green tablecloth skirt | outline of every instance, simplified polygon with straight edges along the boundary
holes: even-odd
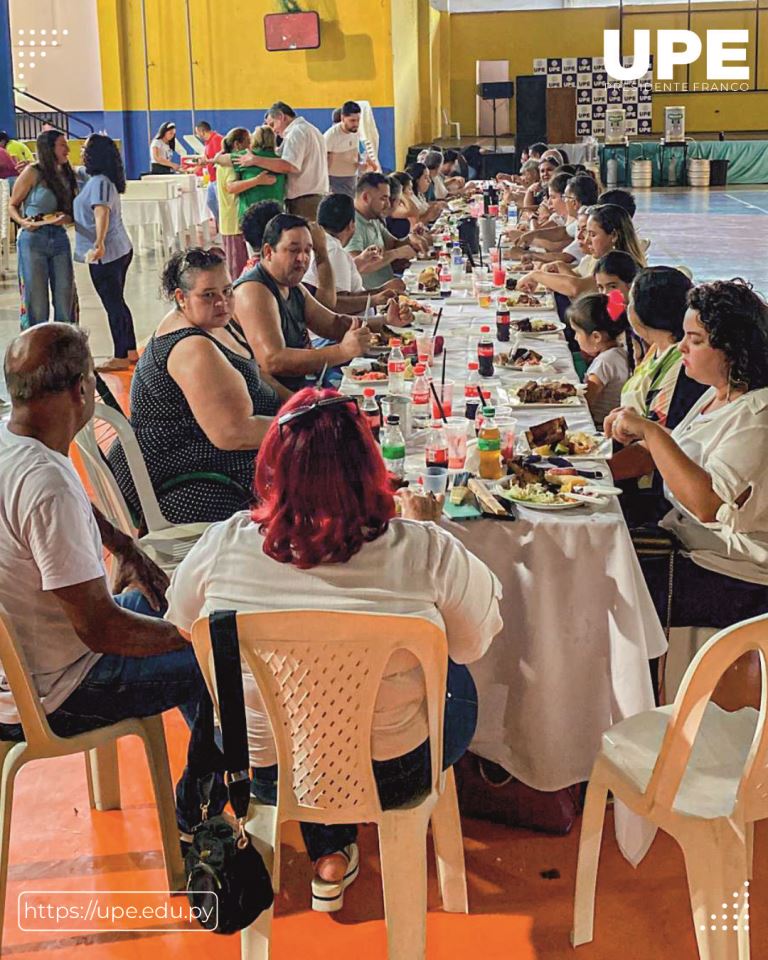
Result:
[[[688,142],[688,158],[724,159],[729,161],[728,174],[728,184],[768,184],[768,141],[747,140],[735,141],[702,141]],[[629,144],[629,160],[643,158],[653,160],[653,186],[661,186],[661,144],[656,141],[636,141]],[[670,157],[673,151],[677,162],[677,183],[682,183],[682,160],[683,152],[681,146],[667,146],[665,153],[665,167],[669,165]],[[619,166],[619,182],[623,183],[625,179],[624,161],[625,153],[622,147],[607,147],[608,157],[615,157]],[[631,175],[626,175],[626,182],[631,184]],[[666,169],[663,180],[667,181]],[[601,146],[601,157],[605,148]]]

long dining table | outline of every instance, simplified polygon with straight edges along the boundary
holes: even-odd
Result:
[[[600,505],[583,504],[571,510],[550,512],[518,505],[515,523],[483,518],[462,522],[443,517],[442,524],[495,572],[503,587],[502,611],[504,626],[483,658],[470,666],[479,694],[479,722],[471,749],[537,790],[552,791],[588,780],[605,731],[616,722],[655,706],[648,661],[666,652],[666,638],[648,593],[623,515],[615,496]],[[461,412],[468,360],[475,359],[480,325],[489,324],[495,333],[495,306],[483,310],[467,290],[458,290],[447,300],[429,302],[432,310],[444,309],[438,331],[444,338],[444,356],[436,357],[433,374],[439,379],[444,358],[447,378],[454,380],[454,414]],[[617,803],[615,809],[616,838],[623,854],[634,866],[644,857],[655,835],[655,827]],[[553,361],[547,377],[579,383],[571,353],[562,331],[542,336],[520,336],[517,346],[533,349]],[[512,407],[520,436],[529,426],[564,415],[569,429],[596,432],[587,404],[582,400],[570,407]],[[498,367],[488,385],[497,404],[508,402],[508,388],[530,376]],[[406,476],[414,480],[424,466],[425,430],[407,438]],[[610,472],[604,459],[578,463],[580,467],[602,471],[610,485]],[[557,320],[554,309],[526,308],[522,315]],[[342,389],[359,391],[344,379]],[[497,352],[511,345],[496,343]]]

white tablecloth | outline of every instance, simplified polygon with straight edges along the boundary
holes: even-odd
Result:
[[[666,641],[643,578],[618,502],[602,507],[585,506],[576,510],[550,513],[519,507],[519,519],[513,523],[483,519],[461,523],[445,519],[443,524],[492,568],[503,584],[502,613],[505,625],[484,658],[470,667],[479,691],[479,724],[471,749],[536,789],[553,791],[588,779],[604,731],[617,721],[654,707],[648,660],[665,652]],[[482,322],[495,325],[494,312],[462,301],[458,295],[446,302],[439,332],[444,333],[447,352],[446,375],[460,382],[465,378],[468,349],[473,349]],[[635,865],[643,858],[656,832],[650,823],[616,804],[616,840],[626,858]],[[587,406],[514,410],[522,429],[562,413],[571,428],[595,430]],[[569,349],[560,333],[554,337],[523,339],[520,344],[556,358],[556,376],[577,381]],[[409,465],[423,455],[424,432],[408,441]],[[496,371],[502,385],[521,379],[519,374]],[[610,475],[606,464],[596,461],[591,466]],[[554,317],[551,313],[532,310],[524,314]],[[439,377],[441,358],[436,359],[435,378]],[[458,414],[461,399],[453,403]]]
[[[137,232],[142,228],[156,225],[160,227],[164,245],[169,246],[185,244],[187,234],[200,226],[206,227],[210,217],[207,207],[207,187],[198,187],[193,190],[183,192],[178,196],[166,199],[147,199],[122,197],[122,213],[123,221],[131,236],[137,250],[141,245]]]

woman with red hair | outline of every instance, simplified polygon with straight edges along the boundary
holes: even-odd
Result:
[[[477,710],[476,690],[465,665],[481,657],[502,625],[499,611],[500,585],[492,572],[449,533],[433,522],[415,522],[435,512],[434,502],[404,491],[399,518],[383,461],[367,421],[354,399],[329,390],[303,388],[286,404],[265,437],[257,458],[255,484],[257,507],[210,527],[177,569],[168,593],[168,618],[187,634],[196,619],[218,609],[261,611],[285,609],[321,609],[421,616],[445,628],[450,656],[445,721],[444,766],[454,764],[465,751],[474,732]],[[410,652],[398,651],[384,672],[375,707],[372,741],[375,774],[383,808],[399,807],[429,788],[430,775],[424,686],[420,668]],[[331,913],[342,906],[344,889],[358,876],[356,826],[304,824],[302,830],[307,850],[315,865],[312,908]],[[254,794],[261,803],[276,802],[276,755],[269,724],[252,676],[244,676]]]

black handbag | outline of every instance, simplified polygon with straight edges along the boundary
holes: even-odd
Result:
[[[240,656],[235,611],[216,611],[209,618],[222,733],[223,753],[217,746],[214,739],[213,706],[209,699],[201,715],[201,735],[210,750],[211,767],[224,773],[230,803],[235,814],[236,823],[224,814],[208,818],[207,812],[215,776],[211,773],[199,782],[202,820],[193,830],[193,839],[185,858],[187,881],[187,895],[195,917],[204,928],[219,934],[231,934],[248,926],[274,902],[272,881],[261,856],[250,842],[245,832],[251,782]]]

